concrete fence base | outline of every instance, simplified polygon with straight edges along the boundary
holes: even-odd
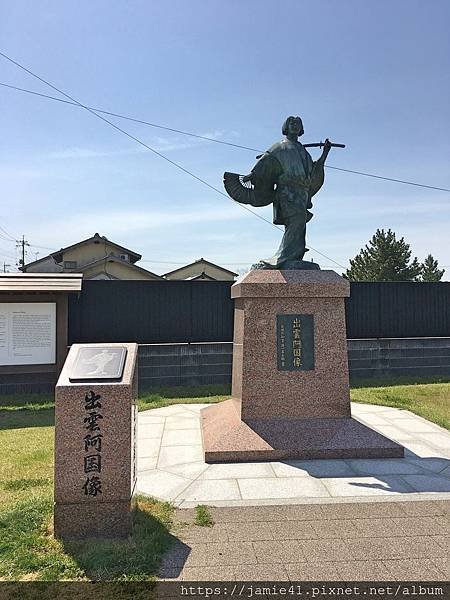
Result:
[[[147,391],[161,387],[194,386],[213,384],[231,385],[232,353],[233,344],[229,342],[217,343],[169,344],[147,344],[139,346],[138,359],[139,391]],[[419,376],[450,377],[450,338],[416,338],[394,339],[348,339],[349,370],[351,379],[376,377]],[[0,376],[0,395],[22,393],[53,393],[55,384],[50,377],[35,376],[6,375]]]

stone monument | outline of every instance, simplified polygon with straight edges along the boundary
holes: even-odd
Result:
[[[231,289],[235,304],[232,388],[232,399],[201,410],[203,447],[206,462],[225,462],[293,459],[403,457],[403,447],[374,431],[351,417],[344,302],[350,291],[349,282],[333,271],[323,271],[314,263],[304,261],[306,224],[311,217],[311,198],[322,186],[324,178],[323,167],[330,148],[334,145],[327,140],[324,144],[309,144],[324,147],[323,155],[315,163],[297,138],[303,133],[303,125],[299,117],[288,117],[283,126],[284,139],[264,154],[248,176],[225,173],[224,182],[228,193],[237,201],[255,206],[274,205],[274,223],[285,224],[285,232],[279,250],[272,258],[259,261],[250,272],[238,279]]]
[[[115,538],[128,536],[131,532],[131,515],[137,470],[136,464],[137,416],[137,345],[129,343],[114,344],[74,344],[71,348],[56,386],[55,401],[55,502],[54,523],[55,535],[64,539],[95,537]]]

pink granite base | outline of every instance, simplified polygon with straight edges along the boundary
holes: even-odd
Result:
[[[107,539],[126,538],[131,534],[132,526],[132,512],[136,500],[132,497],[130,501],[103,503],[94,505],[80,504],[56,504],[54,510],[54,530],[57,537],[68,539],[103,538]]]
[[[333,271],[303,271],[253,270],[240,278],[230,289],[235,302],[232,390],[232,399],[201,410],[203,447],[206,462],[232,462],[295,459],[404,457],[403,447],[367,427],[351,417],[344,301],[350,292],[349,282]],[[314,367],[298,370],[280,370],[278,363],[277,319],[279,315],[307,315],[313,319],[313,343]]]
[[[337,418],[319,418],[297,419],[293,418],[269,419],[250,419],[245,422],[240,419],[240,402],[233,399],[207,407],[201,411],[203,443],[205,461],[209,463],[220,462],[273,461],[292,459],[368,458],[397,458],[405,456],[403,447],[371,429],[351,417]]]
[[[121,538],[131,535],[131,519],[136,478],[136,426],[137,410],[136,406],[137,390],[137,345],[128,343],[112,344],[92,344],[96,347],[126,346],[127,356],[121,381],[96,381],[72,382],[70,378],[79,347],[86,345],[72,345],[55,389],[55,484],[54,531],[56,537],[64,539],[96,537]],[[86,398],[96,394],[100,406],[86,409]],[[96,412],[99,416],[93,428],[89,427],[89,417]],[[89,443],[86,447],[86,435],[88,439],[99,436],[95,445]],[[95,458],[95,469],[84,461]],[[97,491],[88,487],[89,482],[96,482]]]
[[[349,295],[349,282],[332,271],[300,271],[256,270],[248,273],[236,282],[230,290],[235,302],[233,353],[232,397],[241,400],[241,416],[244,421],[251,419],[294,418],[337,418],[350,416],[350,404],[344,298]],[[311,315],[314,320],[314,370],[280,371],[277,366],[277,315],[296,314]]]

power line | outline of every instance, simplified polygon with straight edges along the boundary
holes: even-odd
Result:
[[[154,123],[140,119],[94,107],[85,106],[78,102],[66,100],[24,88],[0,82],[0,86],[41,97],[55,101],[86,109],[93,113],[100,113],[156,128],[224,145],[260,153],[265,151],[250,147],[189,132]],[[335,170],[383,180],[435,190],[439,191],[450,192],[450,188],[445,188],[383,176],[334,166],[326,164],[325,167]],[[0,55],[7,57],[0,52]]]
[[[15,241],[15,238],[8,233],[4,228],[0,226],[0,231],[4,233],[7,237],[7,238],[6,238],[0,234],[0,237],[2,237],[2,239],[6,239],[8,238],[8,241]]]
[[[15,242],[15,240],[11,238],[4,236],[0,234],[0,239],[2,240],[10,243]]]
[[[45,247],[37,245],[31,244],[30,245],[31,247],[36,248],[42,249],[49,250],[52,252],[56,252],[58,250],[55,248]]]
[[[9,258],[13,258],[15,260],[16,257],[15,256],[11,254],[7,251],[1,248],[0,249],[0,254]]]
[[[179,265],[186,265],[192,264],[185,261],[165,261],[146,259],[142,259],[138,262],[143,263],[156,264]],[[250,265],[255,261],[251,260],[245,262],[226,262],[218,261],[219,265],[228,266],[246,266]],[[321,264],[322,268],[332,267],[334,265],[322,265]]]
[[[450,189],[412,182],[404,180],[401,180],[384,176],[374,175],[376,174],[370,174],[358,171],[341,168],[336,167],[329,165],[324,165],[327,167],[332,169],[355,174],[366,176],[373,178],[414,186],[419,187],[441,191],[450,192]]]
[[[1,86],[15,90],[42,97],[44,98],[78,107],[88,108],[93,111],[115,117],[156,128],[197,138],[212,142],[252,151],[257,152],[262,152],[262,150],[244,146],[238,144],[201,135],[154,123],[117,113],[94,107],[87,106],[85,107],[74,101],[66,100],[27,89],[0,82]]]
[[[44,83],[59,93],[60,93],[80,107],[85,109],[93,115],[111,126],[115,129],[141,145],[179,169],[186,173],[226,198],[228,200],[230,200],[229,196],[224,193],[220,190],[185,168],[153,148],[141,140],[94,111],[94,110],[84,105],[77,100],[22,65],[5,54],[0,51],[0,55],[10,62],[23,70],[40,81]],[[238,205],[253,214],[262,220],[267,222],[272,225],[273,224],[260,215],[254,212],[244,205]]]
[[[138,262],[143,262],[155,264],[160,264],[181,265],[185,265],[192,264],[193,263],[188,263],[185,261],[165,261],[146,259],[142,259]],[[249,264],[253,261],[241,262],[225,262],[219,261],[221,265],[240,265],[245,266]],[[194,261],[192,262],[196,262],[198,261]]]
[[[230,197],[220,190],[206,181],[167,157],[141,140],[94,111],[41,77],[34,73],[30,70],[0,51],[1,56],[16,66],[64,96],[81,107],[85,109],[93,115],[111,126],[115,129],[162,158],[180,170],[191,176],[230,201]],[[246,210],[269,225],[277,229],[281,229],[257,213],[256,213],[244,205],[238,204],[241,208]],[[346,268],[333,259],[310,246],[310,249],[329,260],[341,268]]]
[[[22,65],[5,54],[0,51],[1,56],[16,66],[53,89],[67,98],[80,107],[83,108],[95,116],[108,124],[118,131],[130,138],[176,167],[218,193],[228,200],[231,199],[220,190],[164,155],[128,132],[102,116],[89,107],[84,105],[74,98]],[[256,213],[244,205],[239,204],[239,206],[270,225],[280,229],[275,225],[257,213]],[[342,268],[346,267],[309,245],[310,249],[322,256],[329,259],[335,264]]]

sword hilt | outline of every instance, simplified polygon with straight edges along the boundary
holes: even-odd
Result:
[[[317,147],[321,148],[324,146],[324,142],[320,141],[322,142],[317,143],[303,144],[304,147]],[[330,146],[333,147],[345,148],[347,146],[344,144],[334,143],[330,143]]]

